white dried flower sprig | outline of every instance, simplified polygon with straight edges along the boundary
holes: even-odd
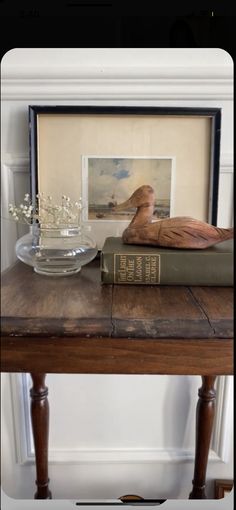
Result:
[[[52,196],[40,192],[37,196],[37,201],[36,206],[32,204],[28,192],[24,197],[24,203],[20,204],[19,207],[9,204],[9,212],[15,221],[31,224],[36,221],[45,228],[52,227],[72,227],[80,225],[82,205],[82,201],[81,196],[76,202],[72,201],[67,195],[62,195],[60,204],[54,202]]]

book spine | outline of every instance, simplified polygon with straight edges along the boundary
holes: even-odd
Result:
[[[101,253],[101,277],[102,283],[113,284],[171,285],[188,285],[229,286],[233,285],[233,262],[231,253],[206,254],[202,251],[198,253],[192,253],[189,251],[177,253],[170,253],[136,254],[125,254]]]

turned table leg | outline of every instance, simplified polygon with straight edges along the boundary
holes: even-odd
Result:
[[[48,389],[45,385],[46,374],[38,373],[31,373],[31,377],[33,382],[33,385],[30,391],[31,401],[31,418],[35,449],[36,467],[36,480],[37,490],[35,494],[35,499],[51,499],[51,493],[48,487],[49,482],[48,473],[48,444],[49,422],[49,406],[47,397],[48,393]]]
[[[189,496],[189,499],[206,499],[205,490],[206,473],[211,436],[215,411],[215,401],[216,393],[214,386],[216,376],[202,376],[202,385],[198,392],[199,398],[196,413],[196,438],[195,461],[193,484],[193,489]]]

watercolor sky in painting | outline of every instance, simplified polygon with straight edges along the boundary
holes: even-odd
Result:
[[[146,184],[151,185],[154,189],[156,197],[156,204],[161,203],[170,206],[172,165],[172,158],[118,158],[88,157],[88,192],[89,206],[101,205],[105,205],[112,201],[119,203],[125,200],[140,186]]]

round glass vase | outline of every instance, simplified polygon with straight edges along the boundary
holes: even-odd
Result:
[[[22,237],[17,241],[15,246],[17,258],[23,262],[33,267],[35,272],[42,275],[57,276],[64,276],[78,273],[83,265],[87,264],[97,256],[97,249],[95,241],[85,234],[81,227],[61,227],[43,228],[36,224],[30,227],[30,232]]]

